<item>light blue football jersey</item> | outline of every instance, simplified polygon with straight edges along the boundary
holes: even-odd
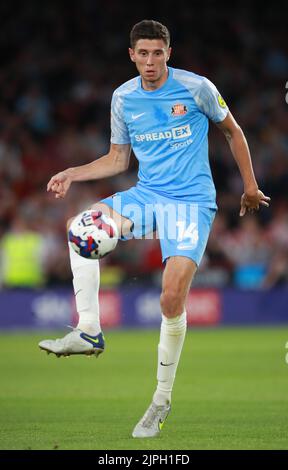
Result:
[[[143,89],[140,75],[128,81],[115,90],[112,97],[111,114],[111,142],[117,144],[131,144],[135,155],[139,162],[138,182],[136,187],[149,189],[161,195],[185,201],[198,203],[206,207],[217,208],[215,198],[216,194],[209,163],[208,150],[208,129],[209,119],[217,123],[224,120],[228,112],[228,107],[215,86],[206,78],[187,71],[168,67],[169,74],[165,83],[159,88],[153,91],[147,91]]]

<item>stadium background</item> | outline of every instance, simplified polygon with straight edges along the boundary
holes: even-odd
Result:
[[[94,1],[63,3],[50,2],[44,5],[31,1],[16,8],[13,2],[3,2],[0,7],[3,26],[0,33],[1,62],[0,83],[0,196],[1,282],[3,289],[17,287],[71,287],[71,275],[66,244],[65,220],[101,198],[128,187],[136,181],[137,169],[136,159],[132,158],[129,170],[126,174],[97,182],[74,184],[64,201],[58,202],[45,190],[47,182],[52,175],[65,168],[89,162],[108,151],[110,136],[110,101],[113,90],[123,82],[135,75],[135,69],[127,55],[130,27],[142,17],[155,17],[167,24],[171,31],[173,52],[170,64],[207,76],[217,85],[247,136],[259,185],[272,199],[271,209],[240,219],[238,215],[242,185],[238,170],[225,140],[215,126],[210,125],[210,160],[218,195],[217,199],[219,210],[204,258],[193,286],[201,288],[237,288],[256,291],[286,286],[288,276],[288,133],[287,104],[285,100],[288,65],[285,18],[279,1],[277,9],[267,5],[248,7],[239,2],[229,7],[218,8],[212,1],[205,9],[197,1],[193,7],[184,4],[171,13],[172,4],[145,6],[138,5],[136,12],[115,1],[108,1],[105,9]],[[102,288],[160,287],[162,268],[158,241],[134,241],[120,244],[113,254],[102,261]],[[157,299],[146,307],[155,311],[155,319],[160,317]],[[54,296],[47,309],[53,314]],[[283,297],[276,305],[275,310],[281,310]],[[215,297],[212,293],[211,305],[212,311]],[[3,303],[8,297],[0,294]]]
[[[284,2],[269,4],[234,2],[229,6],[219,6],[219,2],[177,2],[177,9],[173,2],[138,3],[135,9],[116,0],[106,0],[105,4],[91,0],[43,3],[31,0],[24,3],[10,1],[0,3],[0,273],[0,326],[4,345],[8,345],[10,329],[53,329],[76,323],[75,309],[65,232],[65,221],[96,200],[129,187],[136,181],[137,165],[133,157],[127,173],[110,179],[73,185],[65,199],[59,202],[46,192],[46,184],[51,176],[62,169],[86,163],[103,155],[109,149],[110,129],[110,101],[113,90],[123,82],[135,76],[135,67],[128,59],[129,31],[134,23],[144,18],[154,18],[166,24],[171,32],[173,53],[170,62],[171,66],[187,69],[210,78],[217,86],[246,135],[250,147],[257,179],[262,190],[272,198],[271,207],[240,219],[238,215],[242,185],[238,170],[224,137],[214,126],[210,126],[210,160],[217,191],[218,213],[204,258],[188,299],[189,325],[265,325],[282,324],[282,335],[288,320],[288,136],[288,90],[286,84],[288,79],[287,16]],[[119,244],[114,253],[101,261],[102,273],[101,308],[104,327],[156,327],[160,321],[158,300],[162,269],[158,243],[152,240],[138,240]],[[285,343],[282,336],[281,343],[277,343],[279,361],[284,363]]]

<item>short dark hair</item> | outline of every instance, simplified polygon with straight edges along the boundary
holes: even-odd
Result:
[[[140,22],[135,24],[132,29],[130,33],[130,40],[131,48],[135,48],[136,42],[140,39],[162,39],[165,43],[168,48],[170,44],[170,34],[168,28],[159,22],[152,20],[143,20]]]

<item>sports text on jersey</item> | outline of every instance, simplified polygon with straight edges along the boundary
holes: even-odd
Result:
[[[173,128],[170,130],[162,132],[156,132],[141,134],[137,134],[136,133],[135,138],[137,142],[150,141],[156,141],[166,139],[173,139],[173,140],[185,138],[191,136],[191,129],[189,124],[182,126]]]

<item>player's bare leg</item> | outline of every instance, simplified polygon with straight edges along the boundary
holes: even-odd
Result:
[[[94,354],[97,356],[104,351],[105,344],[103,335],[101,331],[99,308],[99,292],[100,278],[99,261],[95,259],[87,259],[77,254],[73,249],[68,241],[70,259],[73,276],[73,284],[77,310],[79,317],[79,321],[77,327],[71,332],[60,339],[52,340],[44,340],[39,343],[39,347],[58,356],[62,355],[67,356],[71,354],[84,354],[89,355]],[[117,226],[119,234],[127,235],[131,230],[132,222],[126,218],[123,217],[103,203],[97,203],[92,206],[93,210],[101,212],[113,218]],[[68,230],[74,218],[71,218],[66,225]]]
[[[171,409],[171,394],[186,332],[186,318],[185,303],[191,283],[197,268],[196,264],[190,259],[186,257],[176,256],[168,259],[166,265],[163,275],[162,286],[162,291],[160,299],[162,311],[162,319],[158,349],[157,387],[153,396],[153,400],[143,417],[136,426],[132,432],[133,437],[154,437],[158,435]]]

